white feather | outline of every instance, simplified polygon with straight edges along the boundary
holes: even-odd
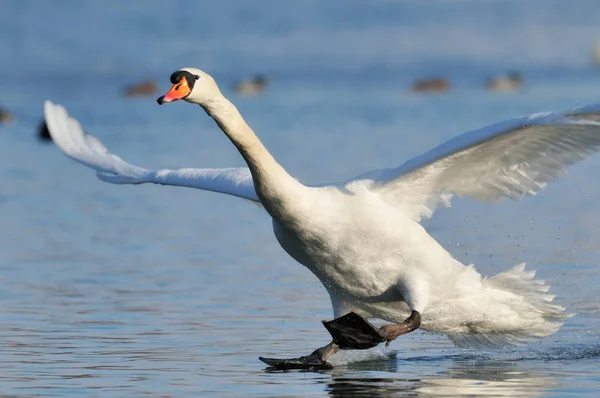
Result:
[[[518,200],[527,195],[534,195],[554,179],[565,174],[568,166],[598,151],[600,147],[600,105],[595,105],[562,112],[533,114],[495,124],[460,135],[423,154],[412,159],[397,168],[377,170],[351,180],[354,183],[361,181],[417,221],[431,216],[439,204],[449,206],[451,195],[467,196],[484,201],[495,201],[502,197]]]
[[[127,163],[119,157],[108,152],[105,146],[94,136],[85,134],[78,121],[70,117],[62,106],[46,101],[44,106],[46,120],[49,131],[54,141],[66,155],[92,169],[97,171],[97,177],[103,181],[115,184],[137,184],[150,183],[188,187],[228,194],[253,201],[259,203],[254,187],[250,172],[247,168],[203,169],[187,168],[175,170],[163,169],[155,171],[146,169]]]

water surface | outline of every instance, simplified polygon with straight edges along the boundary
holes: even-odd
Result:
[[[445,337],[419,332],[402,337],[389,348],[342,355],[335,370],[320,372],[267,372],[257,356],[302,356],[328,340],[319,320],[332,317],[328,297],[317,279],[285,254],[272,236],[270,222],[261,209],[240,199],[187,189],[158,186],[113,186],[97,181],[92,173],[63,156],[54,146],[36,141],[34,134],[46,98],[62,104],[115,153],[144,167],[227,167],[244,165],[240,156],[202,110],[181,103],[158,108],[153,98],[127,99],[120,97],[123,84],[155,78],[166,91],[170,72],[182,66],[196,66],[211,72],[275,156],[291,173],[306,183],[342,180],[372,169],[394,166],[463,131],[522,114],[600,102],[600,72],[590,64],[591,50],[600,34],[600,10],[594,0],[405,2],[399,1],[305,1],[290,6],[278,1],[183,2],[131,1],[114,6],[102,1],[0,1],[0,83],[3,105],[13,111],[16,121],[0,128],[0,281],[0,393],[16,396],[304,396],[395,395],[596,396],[600,383],[599,301],[600,215],[598,183],[599,155],[571,168],[569,174],[537,196],[520,202],[479,203],[468,199],[454,200],[452,208],[439,210],[425,225],[457,258],[491,276],[524,260],[552,285],[558,301],[575,314],[557,334],[528,346],[512,350],[478,351],[455,349]],[[527,83],[520,94],[490,94],[481,90],[485,77],[513,69],[523,71]],[[269,91],[255,99],[238,97],[230,89],[238,78],[264,72],[271,78]],[[412,95],[408,88],[415,78],[444,75],[454,84],[449,94],[428,96]]]

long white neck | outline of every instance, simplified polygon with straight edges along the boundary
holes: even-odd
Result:
[[[245,121],[235,106],[223,96],[220,95],[201,107],[214,119],[221,129],[236,147],[245,160],[251,172],[256,192],[263,205],[272,217],[282,220],[287,218],[295,211],[294,204],[302,201],[301,196],[308,188],[290,176],[287,172],[272,156]]]

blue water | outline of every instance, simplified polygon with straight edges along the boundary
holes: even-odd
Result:
[[[304,355],[328,340],[319,320],[331,318],[329,299],[317,279],[282,252],[272,235],[270,222],[261,209],[239,199],[188,189],[158,186],[114,186],[97,181],[92,172],[66,158],[52,145],[37,141],[35,132],[45,98],[62,104],[115,153],[143,167],[227,167],[244,165],[240,156],[202,110],[183,104],[158,107],[153,97],[134,99],[121,97],[123,85],[152,78],[166,91],[170,73],[181,66],[196,66],[212,74],[280,162],[305,183],[342,180],[372,169],[394,166],[463,131],[522,114],[600,102],[600,71],[591,64],[592,49],[600,37],[598,0],[490,1],[244,1],[198,2],[141,0],[113,3],[102,1],[0,0],[0,104],[14,113],[15,121],[0,128],[0,393],[12,396],[345,396],[364,393],[371,397],[397,395],[596,396],[600,385],[600,272],[600,212],[598,176],[600,155],[571,168],[568,175],[535,197],[518,202],[480,203],[466,199],[454,200],[452,208],[440,210],[424,225],[460,259],[491,275],[524,261],[552,284],[557,300],[575,314],[558,333],[537,343],[514,350],[478,351],[455,349],[445,337],[419,332],[402,337],[385,350],[346,354],[332,371],[268,373],[256,357]],[[519,94],[491,94],[482,89],[485,78],[509,70],[523,71],[526,85]],[[255,98],[240,97],[231,90],[234,81],[259,72],[270,76],[269,90]],[[445,75],[454,85],[446,95],[415,95],[408,90],[414,79]]]

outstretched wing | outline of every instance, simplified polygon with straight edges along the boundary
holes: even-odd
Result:
[[[46,123],[53,140],[66,155],[75,160],[96,171],[98,179],[115,184],[136,184],[151,183],[194,188],[222,193],[250,200],[259,203],[254,187],[250,171],[246,168],[204,169],[193,169],[189,168],[174,170],[163,169],[156,171],[145,169],[128,163],[119,157],[108,152],[106,148],[98,139],[91,135],[86,135],[78,121],[70,117],[62,106],[46,101],[44,107]]]
[[[504,196],[517,201],[527,195],[534,195],[550,181],[566,173],[567,166],[582,160],[600,149],[600,105],[593,105],[562,112],[534,114],[498,123],[460,135],[425,153],[406,162],[398,168],[378,170],[354,179],[352,183],[360,181],[368,184],[371,190],[378,193],[389,203],[403,210],[417,222],[423,217],[429,218],[439,204],[449,205],[452,195],[467,196],[490,203]]]

